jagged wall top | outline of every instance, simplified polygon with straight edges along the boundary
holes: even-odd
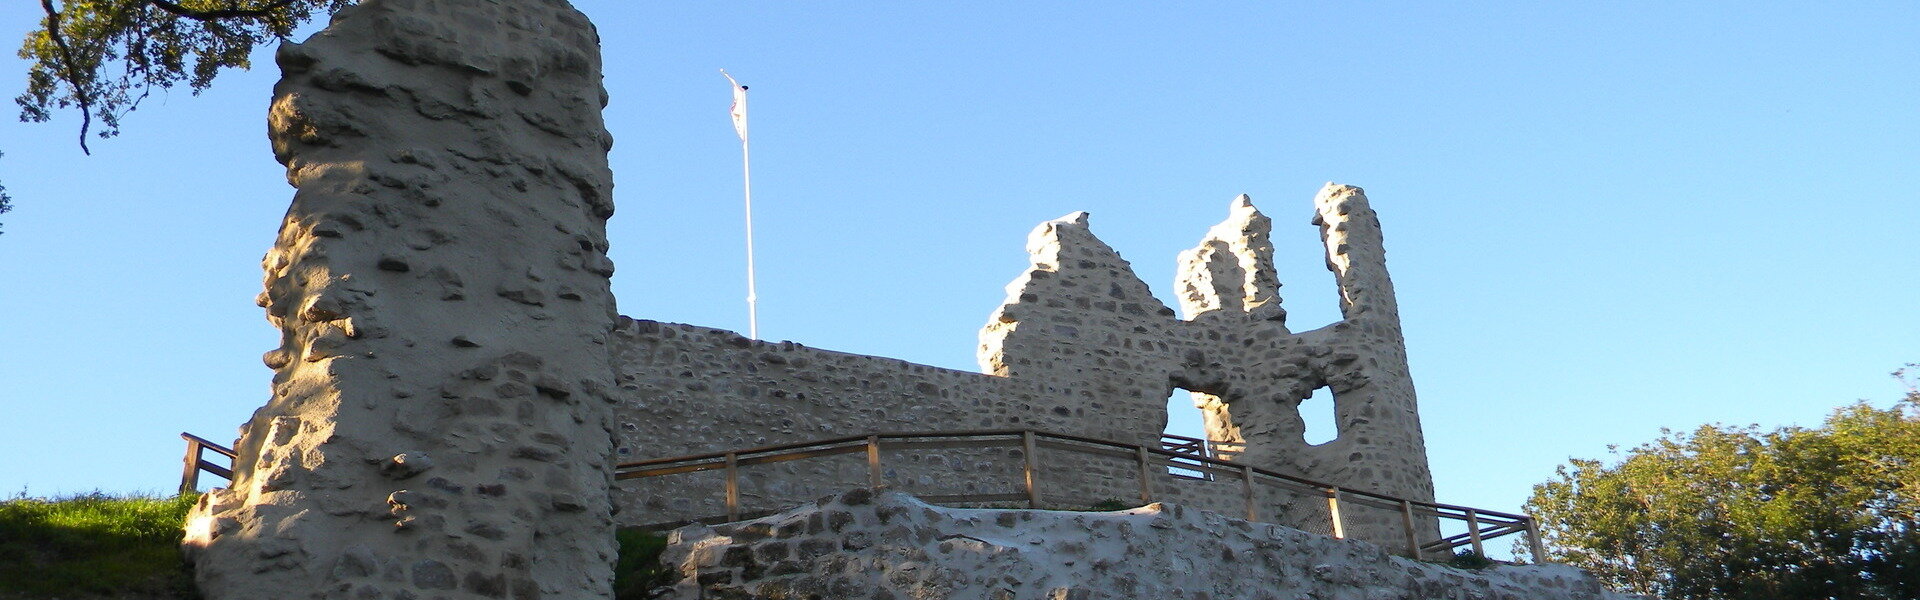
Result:
[[[1272,259],[1273,248],[1269,239],[1272,221],[1254,206],[1249,197],[1243,194],[1234,199],[1227,219],[1209,230],[1198,246],[1179,255],[1180,271],[1176,278],[1183,310],[1188,320],[1210,312],[1222,310],[1248,313],[1257,319],[1273,321],[1284,327],[1286,314],[1279,295],[1280,282]]]
[[[1167,420],[1164,401],[1175,388],[1187,389],[1203,412],[1210,437],[1252,461],[1342,483],[1422,499],[1431,497],[1431,482],[1378,222],[1360,188],[1330,183],[1315,196],[1315,216],[1340,293],[1344,319],[1325,327],[1295,335],[1286,326],[1270,239],[1271,221],[1244,195],[1234,198],[1226,220],[1210,229],[1195,248],[1181,254],[1176,286],[1187,320],[1178,319],[1134,273],[1126,260],[1092,233],[1086,212],[1041,224],[1029,238],[1030,267],[1008,287],[1007,299],[981,331],[980,361],[984,372],[1014,378],[1034,378],[1080,405],[1099,406],[1102,419],[1084,424],[1087,434],[1139,443],[1155,443]],[[1323,444],[1306,444],[1297,405],[1319,387],[1331,388],[1336,406],[1336,439]]]

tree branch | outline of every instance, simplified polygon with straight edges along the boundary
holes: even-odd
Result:
[[[91,101],[87,92],[83,87],[77,76],[74,59],[67,43],[61,32],[60,21],[60,14],[54,6],[52,0],[41,0],[41,4],[47,16],[47,29],[49,37],[61,55],[60,75],[74,90],[74,96],[81,109],[83,121],[79,136],[79,143],[85,155],[90,155],[87,139],[91,121]]]
[[[233,8],[205,11],[189,9],[169,0],[146,0],[149,4],[174,15],[200,21],[213,21],[218,19],[264,17],[269,16],[274,11],[292,4],[298,0],[276,0],[262,8],[254,9],[245,9]]]

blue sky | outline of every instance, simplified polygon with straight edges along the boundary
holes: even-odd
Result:
[[[752,88],[762,337],[971,370],[977,330],[1027,263],[1021,245],[1034,224],[1080,209],[1167,302],[1176,259],[1245,192],[1275,220],[1283,294],[1295,331],[1337,319],[1337,304],[1310,219],[1312,193],[1327,180],[1366,187],[1384,223],[1440,500],[1511,511],[1568,456],[1591,457],[1706,422],[1815,425],[1830,409],[1863,398],[1887,406],[1903,391],[1886,373],[1920,357],[1920,110],[1920,9],[1910,2],[1799,6],[1776,3],[1368,4],[1365,8],[1301,3],[973,3],[965,6],[581,2],[604,41],[618,211],[610,226],[621,312],[636,317],[745,330],[738,145],[726,118],[725,67]],[[73,114],[49,124],[0,123],[0,176],[19,206],[0,223],[0,493],[167,490],[177,481],[181,430],[225,441],[269,393],[260,355],[279,339],[254,303],[259,265],[292,193],[266,145],[264,111],[276,73],[265,53],[256,71],[225,74],[208,94],[160,93],[126,121],[126,134],[80,156]],[[25,33],[39,15],[30,2],[0,6],[0,32]],[[19,92],[24,64],[0,60],[0,92]]]

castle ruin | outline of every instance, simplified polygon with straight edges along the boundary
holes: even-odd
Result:
[[[1288,328],[1272,261],[1271,222],[1243,196],[1179,263],[1180,316],[1154,296],[1116,251],[1094,236],[1084,212],[1041,224],[1028,239],[1031,261],[980,334],[980,374],[747,338],[731,331],[618,317],[610,290],[605,222],[614,212],[597,33],[565,0],[367,0],[336,14],[330,27],[304,42],[282,44],[270,123],[274,151],[298,191],[264,263],[266,289],[258,299],[283,341],[262,359],[274,371],[272,397],[242,428],[231,486],[207,494],[190,517],[188,543],[205,597],[472,598],[606,597],[614,527],[714,515],[710,482],[612,484],[614,462],[884,431],[955,429],[1037,429],[1142,445],[1158,445],[1171,392],[1187,389],[1205,415],[1207,437],[1233,460],[1339,485],[1425,502],[1433,490],[1379,223],[1360,188],[1329,184],[1314,200],[1317,224],[1339,289],[1343,320],[1297,334]],[[748,474],[750,501],[774,510],[859,485],[842,466],[795,463]],[[983,449],[933,454],[889,474],[896,481],[964,487],[988,485],[1011,456]],[[1050,464],[1049,489],[1063,503],[1127,496],[1124,466]],[[1306,443],[1297,405],[1319,387],[1333,393],[1339,436],[1323,444]],[[1232,511],[1218,482],[1194,481],[1166,489],[1167,499],[1199,508]],[[1404,532],[1363,516],[1350,529],[1351,538],[1389,540]]]
[[[1333,325],[1295,334],[1287,328],[1272,260],[1271,223],[1245,196],[1233,200],[1228,217],[1181,257],[1178,282],[1185,319],[1157,300],[1120,255],[1092,233],[1086,212],[1041,224],[1028,236],[1029,265],[980,333],[980,373],[944,369],[889,359],[750,340],[728,330],[622,319],[612,339],[618,374],[620,460],[722,451],[874,432],[1035,429],[1158,448],[1168,419],[1166,401],[1177,390],[1188,390],[1203,413],[1208,437],[1224,458],[1349,488],[1427,502],[1434,496],[1378,221],[1360,188],[1329,183],[1313,201],[1330,268],[1337,277],[1344,318]],[[641,524],[722,514],[717,475],[625,483],[615,490],[624,523]],[[749,503],[765,509],[780,508],[862,484],[861,464],[833,465],[802,463],[749,470]],[[887,479],[914,483],[915,492],[977,493],[994,487],[1016,468],[1018,455],[946,452],[892,473]],[[1044,479],[1053,505],[1074,506],[1072,499],[1131,498],[1136,476],[1127,461],[1050,460]],[[1233,514],[1243,502],[1238,484],[1190,480],[1157,486],[1159,498]],[[1333,391],[1338,436],[1323,444],[1307,444],[1298,404],[1323,386]],[[1351,515],[1350,536],[1396,545],[1406,530],[1397,517]],[[1275,521],[1326,532],[1324,499],[1318,507],[1300,507],[1300,498],[1271,498],[1261,503],[1280,508]]]

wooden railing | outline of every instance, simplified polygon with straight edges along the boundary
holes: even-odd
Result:
[[[1222,458],[1222,454],[1212,440],[1167,434],[1162,434],[1161,439],[1161,448],[1177,456],[1169,461],[1168,475],[1184,479],[1213,480],[1211,474],[1201,469],[1191,468],[1183,464],[1189,458]]]
[[[181,436],[188,443],[184,460],[180,492],[185,493],[197,492],[199,473],[203,471],[231,480],[232,476],[231,468],[232,460],[236,458],[236,453],[230,449],[205,439],[182,431]],[[204,459],[204,453],[208,449],[229,459],[229,466],[222,466]]]
[[[724,471],[724,514],[697,520],[714,523],[742,520],[739,474],[742,467],[865,452],[869,488],[885,485],[881,451],[975,448],[1021,448],[1023,484],[1018,492],[1000,493],[921,495],[922,500],[935,503],[1025,502],[1029,508],[1041,508],[1039,448],[1118,458],[1136,462],[1140,502],[1154,502],[1154,471],[1175,463],[1182,469],[1202,472],[1215,479],[1236,479],[1241,481],[1246,520],[1258,521],[1260,516],[1255,491],[1257,485],[1274,486],[1310,496],[1324,496],[1332,537],[1346,538],[1346,527],[1341,514],[1343,504],[1397,511],[1403,526],[1405,549],[1414,557],[1443,552],[1448,554],[1469,545],[1476,554],[1485,555],[1485,541],[1512,534],[1525,534],[1535,562],[1546,557],[1534,519],[1524,515],[1407,499],[1361,490],[1349,489],[1196,453],[1185,447],[1172,450],[1034,430],[983,430],[969,431],[880,433],[623,463],[615,466],[616,481],[716,470]],[[1417,521],[1423,517],[1462,521],[1467,532],[1422,542]]]
[[[1175,454],[1200,457],[1209,457],[1213,456],[1211,440],[1167,434],[1162,434],[1161,443],[1163,449]]]
[[[1347,537],[1341,512],[1344,504],[1398,511],[1405,534],[1405,549],[1413,556],[1453,552],[1464,545],[1485,556],[1484,541],[1513,534],[1524,534],[1536,563],[1546,557],[1536,523],[1530,516],[1402,498],[1336,486],[1217,458],[1212,452],[1194,453],[1192,447],[1148,447],[1079,436],[1031,430],[984,430],[976,431],[882,433],[622,463],[615,466],[616,481],[716,470],[724,471],[726,515],[697,520],[715,522],[741,520],[739,472],[742,467],[865,452],[869,488],[885,485],[881,450],[989,448],[1021,448],[1023,488],[1011,493],[919,495],[922,500],[935,503],[1025,502],[1030,508],[1041,508],[1039,448],[1130,460],[1136,462],[1139,499],[1143,504],[1154,502],[1153,471],[1175,465],[1184,470],[1203,472],[1211,479],[1236,479],[1241,481],[1246,520],[1258,521],[1260,516],[1255,490],[1261,484],[1324,497],[1332,537]],[[189,433],[180,434],[187,444],[180,491],[196,491],[201,470],[231,480],[231,468],[205,460],[204,452],[210,450],[232,461],[235,451]],[[1428,516],[1465,523],[1466,532],[1425,541],[1419,541],[1417,519]]]

